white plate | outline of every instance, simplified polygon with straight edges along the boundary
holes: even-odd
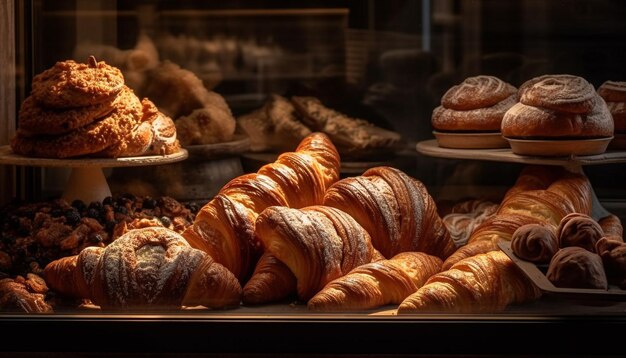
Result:
[[[509,146],[508,142],[503,138],[499,132],[483,133],[462,133],[444,132],[432,131],[435,137],[439,146],[445,148],[468,149],[483,149],[508,148]]]
[[[506,138],[510,145],[512,152],[519,155],[544,156],[569,156],[576,155],[580,156],[601,154],[605,152],[613,137],[606,138],[577,140],[527,140]]]

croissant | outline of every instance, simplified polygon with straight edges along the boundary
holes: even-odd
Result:
[[[260,258],[250,279],[245,285],[243,289],[243,296],[242,300],[244,304],[259,304],[277,301],[288,296],[296,291],[296,278],[287,266],[274,255],[267,250]]]
[[[502,251],[493,251],[478,255],[459,261],[449,269],[438,273],[429,278],[423,286],[404,300],[397,309],[398,314],[429,312],[464,313],[492,313],[504,311],[509,305],[531,301],[540,297],[540,292],[532,283]]]
[[[468,244],[460,248],[444,261],[443,270],[448,269],[461,259],[481,253],[499,249],[497,245],[499,240],[511,240],[513,232],[522,225],[529,224],[549,225],[556,230],[563,217],[574,212],[590,210],[592,201],[592,189],[587,177],[582,174],[570,172],[564,169],[539,166],[528,166],[523,169],[515,184],[506,193],[495,215],[485,221],[475,229],[468,240]],[[492,244],[476,243],[484,240],[490,240]]]
[[[498,243],[501,240],[511,241],[514,233],[519,227],[529,224],[543,224],[543,221],[537,218],[527,216],[511,214],[491,216],[478,226],[474,230],[470,237],[468,244],[459,248],[445,260],[442,266],[442,270],[450,269],[453,265],[463,259],[491,251],[499,250]]]
[[[241,286],[233,274],[203,251],[190,247],[183,237],[174,231],[163,227],[148,227],[129,231],[106,247],[86,247],[78,255],[66,257],[51,262],[44,268],[44,276],[51,289],[65,296],[89,299],[102,308],[111,310],[165,308],[178,308],[182,306],[204,306],[210,308],[225,308],[239,305],[241,296]]]
[[[233,179],[222,188],[215,197],[200,209],[192,225],[185,230],[182,234],[192,246],[208,253],[218,262],[227,267],[242,282],[246,282],[263,251],[262,245],[254,236],[254,224],[257,217],[268,206],[286,206],[298,208],[321,203],[326,189],[339,178],[340,159],[335,147],[325,134],[317,132],[306,137],[300,143],[295,152],[282,153],[276,161],[260,168],[257,173],[248,174]]]
[[[330,187],[324,196],[324,205],[335,207],[349,214],[368,231],[372,238],[374,247],[382,253],[384,257],[389,258],[401,252],[418,251],[434,255],[444,259],[455,250],[455,245],[437,210],[436,204],[424,185],[419,181],[394,168],[382,166],[369,169],[360,176],[342,179]]]
[[[506,192],[504,196],[503,201],[509,197],[519,192],[533,190],[547,189],[552,183],[565,173],[565,169],[561,167],[538,165],[527,165],[522,169],[515,182]]]
[[[387,260],[382,260],[362,265],[354,269],[344,276],[331,281],[319,292],[309,300],[307,305],[308,309],[316,311],[367,310],[390,304],[399,304],[409,295],[417,290],[431,276],[440,271],[442,260],[438,257],[418,252],[403,252]]]
[[[335,208],[318,205],[299,209],[277,206],[268,207],[257,217],[255,234],[262,242],[268,251],[285,264],[295,276],[297,281],[296,288],[299,300],[307,301],[329,282],[346,274],[356,267],[376,260],[378,256],[376,251],[373,247],[368,232],[359,225],[351,216]]]

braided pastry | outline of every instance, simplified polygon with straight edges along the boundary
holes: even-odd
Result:
[[[182,306],[205,306],[211,308],[224,308],[240,305],[241,287],[234,275],[204,252],[190,247],[183,237],[171,230],[161,227],[147,227],[129,231],[106,247],[88,247],[82,250],[79,255],[65,257],[51,262],[44,268],[44,276],[50,288],[66,296],[89,299],[104,309],[116,310],[131,309],[178,308]]]

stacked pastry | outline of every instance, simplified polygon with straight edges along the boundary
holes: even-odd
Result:
[[[626,82],[620,81],[606,81],[599,86],[597,92],[606,102],[609,110],[613,118],[614,126],[614,138],[609,145],[610,148],[617,149],[622,149],[626,148]]]
[[[70,158],[84,156],[113,157],[175,153],[179,148],[175,127],[171,119],[159,112],[149,99],[140,100],[124,83],[124,77],[118,69],[95,59],[92,55],[86,63],[80,63],[70,60],[58,62],[52,67],[33,78],[31,95],[20,106],[18,129],[11,142],[11,148],[15,153],[26,156],[50,158]]]
[[[517,102],[517,88],[510,84],[494,76],[481,75],[467,78],[461,83],[452,87],[442,96],[440,105],[433,110],[431,121],[433,129],[438,132],[459,133],[499,133],[504,113]]]
[[[549,139],[553,140],[609,138],[613,136],[614,127],[612,117],[605,101],[595,90],[593,86],[582,77],[566,74],[536,76],[522,84],[519,89],[519,102],[512,107],[505,113],[501,126],[502,135],[507,138],[522,139]]]

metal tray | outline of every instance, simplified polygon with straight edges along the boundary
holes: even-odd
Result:
[[[568,288],[554,286],[547,278],[544,272],[538,266],[531,262],[523,260],[516,256],[511,247],[511,242],[502,240],[497,244],[533,283],[546,294],[557,295],[561,297],[570,298],[578,300],[613,300],[626,301],[626,291],[610,285],[608,290],[596,289]]]

